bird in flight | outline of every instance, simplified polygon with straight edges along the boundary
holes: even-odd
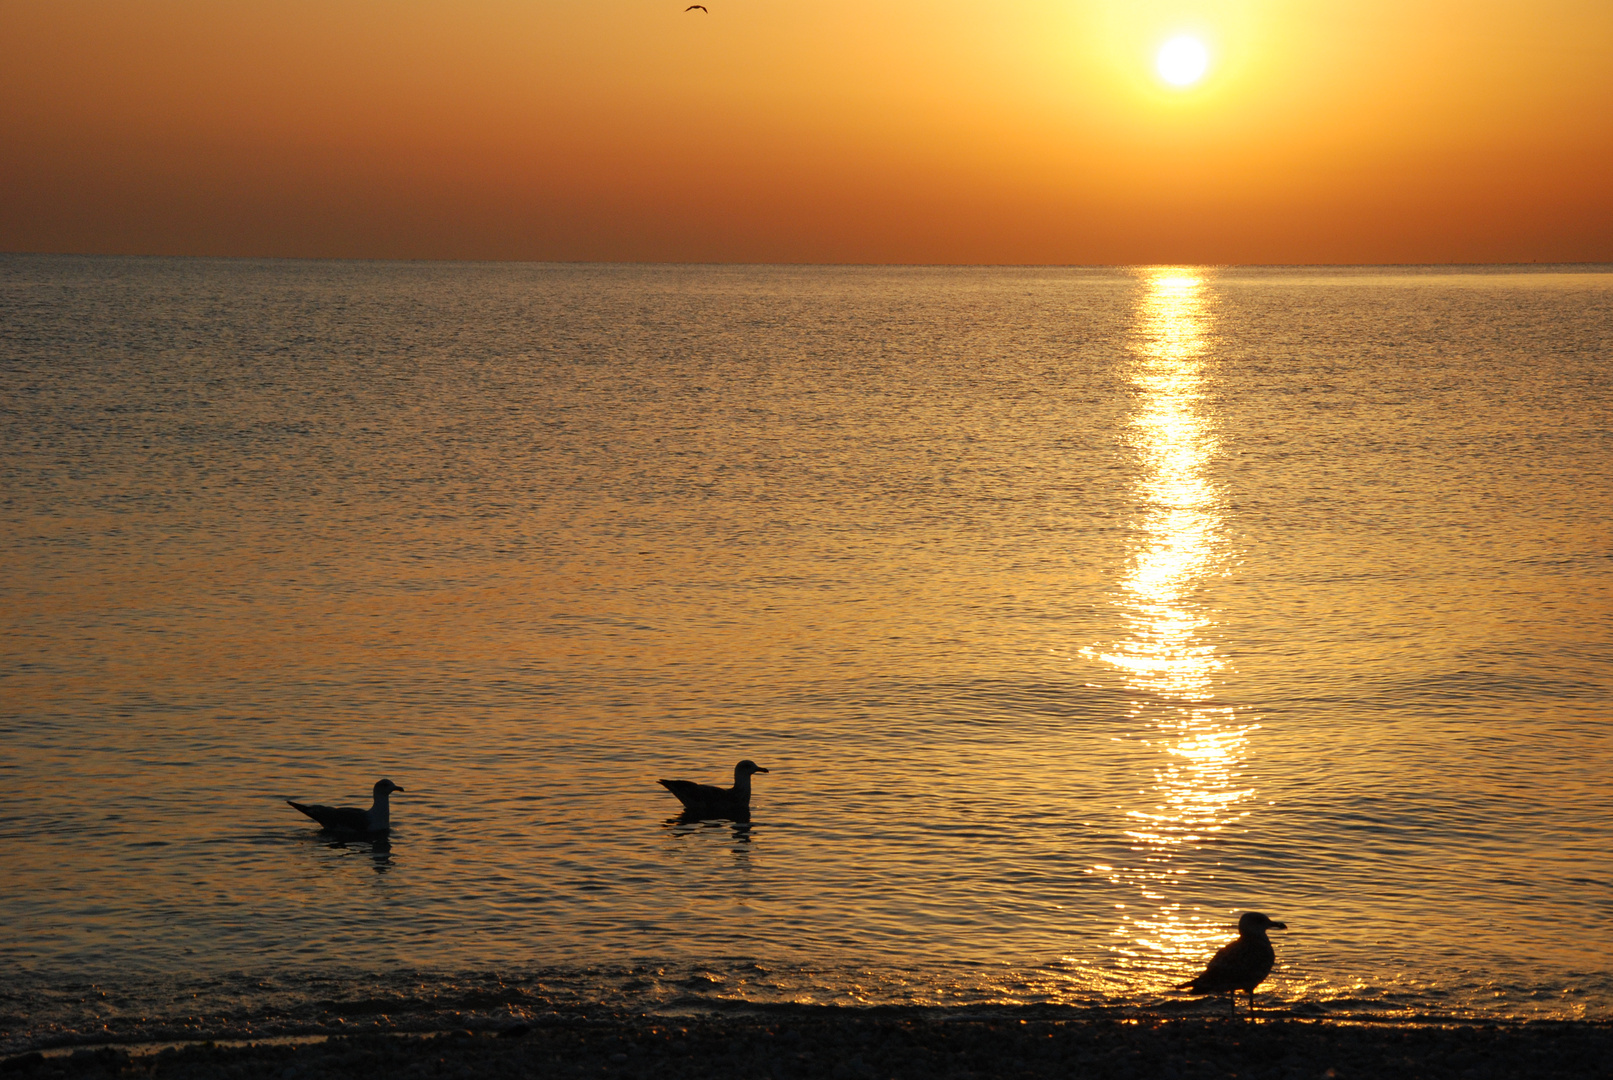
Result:
[[[710,14],[705,5],[695,4],[685,8],[686,13],[689,11],[697,10]]]

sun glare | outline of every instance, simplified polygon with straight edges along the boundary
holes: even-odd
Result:
[[[1191,85],[1201,79],[1207,70],[1209,62],[1208,51],[1201,41],[1189,36],[1179,36],[1169,40],[1162,45],[1156,57],[1156,67],[1161,77],[1170,84],[1183,87]]]
[[[1216,612],[1207,604],[1205,588],[1235,558],[1225,516],[1228,504],[1215,479],[1219,440],[1213,401],[1215,305],[1209,274],[1186,268],[1159,267],[1140,278],[1132,374],[1136,405],[1128,440],[1137,467],[1131,565],[1115,593],[1128,632],[1122,639],[1082,651],[1114,665],[1137,695],[1132,713],[1145,744],[1161,751],[1152,769],[1152,787],[1139,787],[1139,801],[1127,810],[1131,855],[1100,868],[1111,882],[1135,884],[1140,902],[1125,906],[1114,931],[1120,966],[1151,988],[1174,982],[1174,973],[1205,953],[1222,929],[1184,898],[1191,896],[1189,851],[1240,828],[1255,794],[1244,774],[1251,733],[1258,727],[1215,699],[1218,676],[1228,661],[1217,653]]]

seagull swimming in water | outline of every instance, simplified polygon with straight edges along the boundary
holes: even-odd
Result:
[[[737,763],[734,770],[734,784],[731,789],[679,780],[657,780],[660,784],[677,797],[684,807],[684,815],[691,817],[748,819],[751,790],[750,777],[756,773],[768,773],[767,769],[757,766],[752,760],[746,759]]]
[[[389,831],[389,796],[391,792],[405,790],[384,777],[375,784],[373,790],[374,802],[369,811],[346,806],[338,808],[321,805],[306,805],[287,799],[288,805],[314,820],[327,830],[358,833],[378,833]]]
[[[1240,917],[1238,925],[1239,937],[1218,950],[1200,975],[1176,988],[1202,994],[1231,992],[1230,1004],[1234,1013],[1237,990],[1243,990],[1249,994],[1249,1008],[1253,1011],[1253,990],[1270,973],[1275,961],[1274,949],[1267,936],[1267,929],[1286,929],[1286,924],[1274,921],[1262,913],[1246,912]]]

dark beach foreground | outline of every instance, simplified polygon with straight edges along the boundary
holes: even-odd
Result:
[[[326,1077],[414,1077],[807,1078],[842,1080],[934,1080],[941,1077],[1151,1077],[1357,1078],[1607,1077],[1613,1069],[1613,1024],[1598,1022],[1465,1023],[1461,1022],[1345,1022],[1277,1015],[1253,1019],[1051,1019],[1033,1014],[951,1015],[902,1010],[791,1009],[786,1013],[689,1017],[625,1016],[559,1018],[479,1032],[460,1031],[428,1035],[364,1035],[307,1042],[190,1045],[134,1052],[116,1048],[83,1048],[53,1055],[25,1054],[0,1061],[0,1073],[25,1077],[156,1076],[319,1080]]]

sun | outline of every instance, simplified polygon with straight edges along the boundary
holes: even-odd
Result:
[[[1167,83],[1184,88],[1197,82],[1203,77],[1209,67],[1209,54],[1204,44],[1194,37],[1184,35],[1175,37],[1165,42],[1157,52],[1156,67],[1159,74]]]

